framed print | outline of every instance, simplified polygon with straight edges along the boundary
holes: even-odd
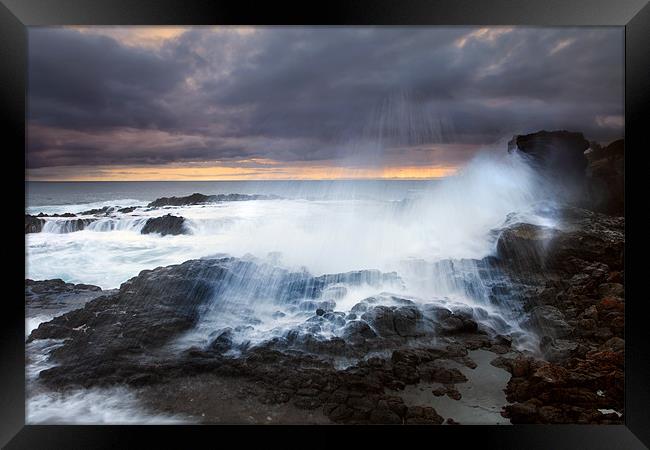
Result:
[[[7,448],[134,447],[137,439],[184,445],[195,435],[210,439],[231,432],[243,439],[287,429],[309,438],[323,429],[406,439],[411,431],[427,439],[500,448],[642,448],[650,442],[644,304],[630,287],[643,286],[632,258],[641,251],[628,216],[637,207],[629,182],[642,176],[631,158],[644,152],[642,114],[647,108],[649,6],[644,1],[508,2],[335,2],[312,7],[246,6],[232,2],[2,1],[3,92],[9,175],[23,176],[24,202],[11,192],[10,217],[24,219],[24,241],[15,238],[16,274],[8,274],[3,331],[3,443]]]

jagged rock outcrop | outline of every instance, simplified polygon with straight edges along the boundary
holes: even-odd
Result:
[[[185,218],[178,216],[174,216],[170,214],[165,215],[165,216],[148,219],[145,225],[141,230],[141,234],[145,234],[158,233],[164,236],[167,235],[174,235],[187,234],[188,231],[185,226]]]
[[[584,138],[583,133],[563,131],[541,131],[525,135],[515,136],[508,144],[508,152],[518,151],[527,158],[530,164],[537,172],[540,177],[540,184],[543,184],[543,189],[550,191],[558,199],[575,204],[582,204],[585,197],[585,171],[587,167],[587,159],[584,153],[589,147],[589,142]]]
[[[580,178],[584,177],[584,172],[587,166],[587,160],[584,153],[589,147],[589,142],[584,138],[583,133],[563,131],[540,131],[535,133],[515,136],[508,144],[508,152],[518,150],[523,153],[529,155],[536,166],[546,172],[558,177],[567,176]]]
[[[563,220],[558,230],[526,224],[513,224],[500,235],[497,247],[499,264],[510,273],[515,282],[511,289],[518,292],[530,319],[521,324],[538,334],[540,358],[526,357],[502,358],[494,363],[510,371],[513,376],[506,389],[507,397],[512,404],[505,407],[505,414],[514,423],[621,423],[623,410],[624,312],[625,299],[623,253],[625,241],[624,219],[578,208],[569,207],[558,210]],[[618,412],[604,414],[598,409],[612,409]]]

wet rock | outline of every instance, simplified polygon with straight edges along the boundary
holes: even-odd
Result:
[[[457,368],[449,366],[449,361],[445,360],[434,360],[434,361],[423,364],[419,366],[419,370],[420,376],[423,380],[447,384],[462,383],[467,381],[467,379]]]
[[[25,234],[32,233],[41,233],[45,220],[25,213]]]
[[[76,217],[76,214],[72,213],[51,214],[46,214],[41,212],[35,217],[66,217],[64,218]]]
[[[145,225],[141,230],[141,234],[159,233],[163,236],[168,235],[174,235],[187,234],[188,232],[184,224],[185,218],[168,214],[164,216],[148,219]]]
[[[360,320],[354,320],[347,323],[344,328],[342,335],[344,339],[349,340],[354,342],[359,341],[363,341],[366,339],[372,339],[377,337],[377,335],[373,329],[364,321]]]
[[[438,415],[434,408],[428,407],[417,406],[413,406],[408,408],[408,410],[405,423],[409,424],[413,424],[436,425],[442,424],[444,420],[440,415]]]
[[[578,347],[578,343],[569,340],[561,339],[554,339],[548,336],[543,336],[540,342],[540,349],[546,360],[553,362],[561,362],[569,359]]]
[[[524,377],[528,375],[532,367],[531,362],[531,358],[526,357],[522,355],[518,355],[517,357],[513,358],[499,357],[494,360],[490,363],[496,367],[502,368],[506,370],[511,373],[513,377]]]
[[[334,301],[330,300],[325,300],[327,301],[321,301],[316,303],[319,309],[321,309],[327,312],[329,311],[329,312],[333,311],[336,307],[336,303]]]
[[[589,143],[581,133],[566,131],[540,131],[532,134],[515,136],[508,144],[508,152],[519,151],[528,156],[535,167],[557,183],[561,183],[563,188],[577,188],[582,186],[587,166],[587,159],[584,153],[589,147]]]
[[[59,233],[67,233],[81,231],[85,229],[89,224],[93,223],[96,219],[86,218],[79,218],[75,219],[64,220],[60,219],[53,219],[56,223],[54,230]],[[25,233],[34,233],[43,232],[44,229],[49,231],[53,228],[46,228],[47,221],[39,217],[75,217],[75,214],[70,215],[66,214],[56,215],[46,215],[32,216],[25,214]]]
[[[53,358],[61,364],[48,374],[41,374],[54,384],[80,379],[88,383],[94,380],[101,382],[104,375],[118,370],[122,362],[131,355],[146,353],[165,344],[168,340],[196,325],[202,305],[211,297],[216,284],[226,276],[235,279],[243,275],[232,271],[232,258],[217,260],[194,260],[178,265],[142,271],[139,275],[122,284],[117,293],[92,300],[82,308],[67,313],[39,326],[29,337],[28,341],[39,339],[67,339],[64,345],[52,352]]]
[[[397,334],[403,337],[415,337],[422,336],[433,333],[434,329],[433,323],[425,320],[422,314],[418,308],[414,306],[404,306],[396,308],[393,312],[394,329]]]
[[[93,209],[85,211],[78,213],[81,215],[90,215],[103,216],[107,216],[116,208],[108,206],[105,206],[105,207]]]
[[[447,393],[447,389],[443,386],[444,387],[439,387],[435,389],[432,390],[433,395],[437,397],[443,396]]]
[[[147,205],[150,208],[154,208],[166,206],[180,206],[195,205],[207,203],[259,200],[279,199],[280,197],[272,195],[263,195],[229,194],[207,195],[195,193],[188,196],[182,197],[163,197],[155,200]]]
[[[394,308],[385,306],[375,306],[364,313],[361,318],[371,326],[379,336],[388,337],[397,335],[394,322]]]
[[[365,302],[361,302],[356,304],[351,308],[351,313],[361,314],[368,310],[368,306]]]
[[[553,213],[562,217],[566,228],[562,230],[524,223],[511,225],[502,231],[497,242],[497,255],[502,264],[512,273],[525,275],[530,278],[537,273],[548,273],[548,271],[559,270],[575,273],[579,266],[576,262],[596,262],[604,264],[615,270],[621,268],[623,263],[624,231],[624,219],[620,217],[613,217],[578,208],[566,207]]]
[[[458,390],[454,389],[447,389],[446,394],[448,397],[452,399],[457,401],[461,399],[462,397],[461,393]]]
[[[229,328],[219,333],[217,337],[210,343],[209,348],[220,353],[226,352],[232,348],[233,344],[233,330]]]
[[[537,269],[546,265],[546,257],[550,243],[559,236],[559,231],[553,228],[524,223],[518,223],[502,231],[497,242],[497,255],[508,267],[520,271],[525,271]]]
[[[619,352],[623,352],[625,347],[625,341],[618,337],[613,337],[600,346],[600,350],[602,351]]]
[[[588,161],[588,166],[586,170],[587,188],[591,207],[598,211],[609,214],[622,216],[624,212],[624,139],[619,139],[602,148],[593,145],[586,153]]]
[[[393,375],[399,380],[406,384],[417,384],[420,380],[420,374],[417,367],[415,366],[403,363],[398,363],[393,365]]]
[[[56,279],[36,281],[29,279],[25,279],[25,297],[26,313],[27,317],[35,317],[44,314],[54,316],[67,312],[71,310],[80,308],[89,301],[101,296],[113,294],[115,291],[104,291],[98,286],[83,284],[79,284],[67,283],[60,279]]]
[[[422,313],[415,307],[401,307],[393,310],[393,325],[396,332],[401,336],[416,336],[420,334],[415,330],[417,329],[418,321],[422,319]]]
[[[543,336],[546,335],[561,338],[571,335],[573,329],[566,321],[563,313],[558,308],[551,306],[545,305],[533,308],[530,313],[530,318],[526,323],[526,325],[534,329]]]
[[[401,417],[396,413],[392,411],[385,400],[380,400],[377,407],[370,412],[370,423],[377,424],[400,424],[403,422]]]
[[[504,409],[506,410],[507,415],[513,423],[523,423],[521,424],[530,423],[538,423],[537,406],[534,402],[525,402],[523,403],[515,403],[510,405],[506,405]]]
[[[448,309],[435,304],[426,304],[422,306],[422,311],[423,315],[437,322],[443,321],[452,315],[452,311]]]
[[[618,283],[603,283],[598,288],[598,294],[602,297],[618,297],[622,298],[625,296],[624,292],[624,288],[622,284]]]

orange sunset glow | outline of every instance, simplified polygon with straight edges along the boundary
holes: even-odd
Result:
[[[232,167],[215,165],[211,166],[167,166],[153,167],[149,166],[135,167],[131,166],[83,167],[58,168],[62,177],[58,178],[46,175],[40,175],[34,171],[28,172],[28,178],[33,181],[186,181],[190,180],[203,181],[269,180],[326,180],[349,179],[431,179],[447,177],[456,173],[459,167],[438,165],[426,166],[404,166],[357,169],[322,165],[306,166],[290,166],[267,163],[267,167]]]

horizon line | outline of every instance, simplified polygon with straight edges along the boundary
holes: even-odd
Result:
[[[153,180],[132,180],[134,179],[124,180],[117,179],[109,180],[94,180],[90,179],[86,180],[35,180],[25,179],[25,182],[69,183],[80,182],[103,182],[107,183],[114,182],[251,182],[260,181],[264,182],[287,181],[428,181],[441,180],[455,175],[449,175],[438,177],[429,177],[425,178],[421,177],[412,178],[398,177],[384,178],[386,177],[368,178],[331,178],[293,179],[289,178],[285,179],[240,179],[188,180],[169,179]]]

